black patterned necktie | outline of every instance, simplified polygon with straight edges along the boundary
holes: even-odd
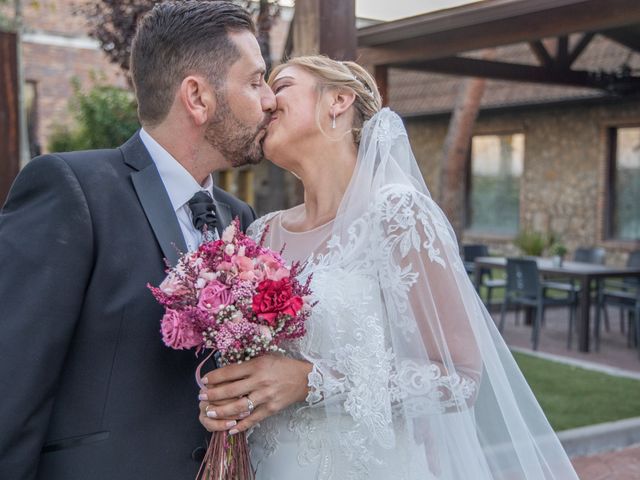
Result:
[[[192,218],[195,228],[203,233],[205,240],[214,236],[215,236],[217,221],[215,210],[215,205],[210,195],[203,191],[199,191],[188,201],[188,205],[192,213]]]

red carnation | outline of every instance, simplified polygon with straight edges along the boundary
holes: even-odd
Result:
[[[260,283],[257,288],[258,293],[254,296],[252,305],[254,313],[262,320],[272,327],[276,327],[276,320],[279,314],[285,315],[296,316],[303,305],[303,300],[298,296],[294,296],[293,293],[290,278],[285,278],[277,281],[271,280],[265,280]]]

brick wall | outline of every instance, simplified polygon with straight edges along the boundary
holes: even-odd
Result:
[[[72,86],[72,78],[78,78],[83,89],[89,88],[93,83],[92,78],[104,76],[107,82],[125,87],[126,83],[124,76],[120,74],[119,68],[109,63],[101,50],[96,50],[46,45],[25,42],[23,46],[24,50],[25,80],[36,82],[37,95],[37,136],[43,152],[47,152],[47,145],[49,136],[56,125],[70,125],[72,120],[68,105],[73,93]]]
[[[126,80],[118,67],[110,63],[95,41],[88,38],[86,20],[82,15],[77,13],[86,0],[39,0],[35,2],[23,2],[25,34],[23,45],[24,79],[36,83],[37,140],[43,152],[47,152],[47,146],[50,134],[57,124],[69,125],[72,121],[68,104],[73,92],[71,82],[73,78],[78,78],[83,89],[87,89],[93,84],[92,77],[104,78],[110,84],[126,87]]]
[[[611,104],[541,107],[490,113],[485,111],[479,116],[475,129],[476,134],[523,132],[525,136],[525,149],[524,172],[521,180],[520,221],[522,227],[546,231],[550,229],[559,234],[571,251],[580,246],[600,245],[607,249],[607,264],[624,264],[628,251],[640,247],[640,242],[619,243],[606,240],[604,232],[605,214],[605,183],[607,152],[606,128],[611,125],[640,122],[640,100],[630,100]],[[432,194],[437,198],[442,146],[448,125],[448,117],[433,117],[422,119],[408,119],[406,122],[413,149]],[[516,252],[511,243],[512,239],[464,233],[463,242],[487,242],[495,251],[511,254]]]
[[[23,0],[24,18],[25,31],[30,32],[36,31],[62,35],[67,37],[86,36],[86,21],[80,11],[82,7],[88,3],[87,0],[47,0],[27,1]]]

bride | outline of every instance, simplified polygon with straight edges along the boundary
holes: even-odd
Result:
[[[250,227],[249,233],[257,238],[265,234],[266,246],[283,252],[288,261],[307,260],[304,275],[311,275],[316,304],[303,339],[289,346],[289,357],[271,355],[216,370],[206,376],[207,388],[200,393],[200,420],[208,430],[229,430],[231,434],[250,429],[251,454],[258,480],[342,479],[500,480],[578,479],[572,466],[511,355],[465,273],[451,226],[430,195],[411,150],[402,120],[388,108],[383,108],[373,78],[359,65],[316,56],[296,58],[275,69],[269,81],[278,101],[264,143],[265,157],[300,178],[304,186],[304,204],[264,216]]]

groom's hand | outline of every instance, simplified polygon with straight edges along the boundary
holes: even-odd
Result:
[[[240,364],[226,366],[208,373],[203,379],[206,388],[200,392],[200,421],[207,430],[212,431],[229,430],[231,434],[245,431],[269,416],[275,414],[294,403],[304,401],[308,393],[308,375],[312,369],[312,363],[271,354],[262,356]],[[252,404],[254,409],[250,412]]]

